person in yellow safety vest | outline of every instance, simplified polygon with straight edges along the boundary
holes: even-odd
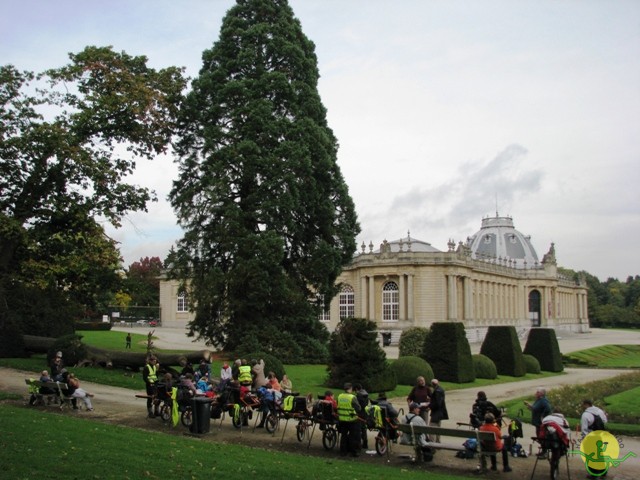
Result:
[[[158,403],[154,403],[157,391],[157,386],[159,365],[155,356],[152,355],[147,358],[147,362],[143,370],[143,378],[146,385],[148,417],[153,418],[159,415],[158,407],[159,407]],[[152,406],[155,406],[155,413],[152,409]]]
[[[343,456],[349,454],[354,457],[359,456],[361,436],[361,419],[359,418],[361,413],[361,407],[355,394],[353,394],[353,387],[351,383],[344,384],[344,392],[339,395],[337,400],[338,428],[340,435],[340,452]]]
[[[253,378],[251,372],[251,366],[247,364],[246,360],[242,360],[242,363],[239,368],[238,378],[238,382],[242,385],[251,385]]]

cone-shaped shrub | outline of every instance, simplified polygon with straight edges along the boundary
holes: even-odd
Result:
[[[559,372],[563,371],[562,355],[560,351],[556,335],[555,330],[551,328],[532,328],[529,333],[525,347],[524,353],[534,356],[540,363],[541,371]]]
[[[468,342],[463,324],[458,322],[452,323],[437,322],[432,324],[426,337],[424,346],[423,357],[432,367],[435,377],[441,380],[459,383],[471,382],[475,380],[475,374],[470,346]]]
[[[492,359],[497,369],[498,375],[506,375],[518,377],[526,375],[526,371],[522,350],[518,340],[517,333],[514,326],[490,326],[481,347],[480,353]]]

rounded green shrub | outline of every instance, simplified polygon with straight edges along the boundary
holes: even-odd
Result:
[[[402,356],[391,364],[391,368],[395,373],[397,379],[397,383],[401,385],[407,385],[411,386],[415,385],[417,376],[423,376],[428,384],[434,377],[433,371],[429,363],[421,357],[413,356]]]
[[[523,354],[524,361],[527,374],[528,373],[537,374],[541,372],[541,368],[540,363],[537,358],[532,355],[527,354]]]
[[[493,379],[497,378],[497,369],[495,363],[490,358],[485,355],[481,354],[473,354],[472,357],[475,373],[477,378],[489,379]]]
[[[264,373],[266,377],[268,372],[274,372],[279,380],[286,372],[283,365],[279,359],[270,354],[262,352],[252,352],[242,357],[249,361],[254,360],[259,361],[260,359],[264,360],[265,364]]]
[[[421,356],[425,340],[429,330],[423,327],[410,327],[402,332],[399,342],[399,357],[417,356]]]
[[[396,377],[396,373],[390,366],[380,373],[380,374],[369,379],[369,387],[368,389],[369,393],[382,392],[390,391],[395,389],[398,383]]]

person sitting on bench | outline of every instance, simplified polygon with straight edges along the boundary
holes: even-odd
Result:
[[[482,449],[488,451],[502,452],[503,472],[508,472],[512,471],[508,463],[508,451],[503,441],[500,427],[496,424],[496,420],[493,414],[487,413],[484,419],[484,424],[480,426],[479,431],[494,432],[495,441],[490,443],[483,443]],[[496,455],[490,455],[491,463],[491,470],[497,470],[497,460]],[[480,472],[486,472],[486,460],[482,455],[481,462]]]

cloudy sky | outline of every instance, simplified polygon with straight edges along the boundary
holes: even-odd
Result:
[[[289,0],[305,34],[315,43],[321,77],[318,90],[328,111],[328,121],[340,143],[338,161],[355,202],[362,230],[357,244],[397,239],[408,234],[445,251],[448,239],[464,240],[479,229],[483,216],[512,215],[516,228],[531,237],[540,258],[554,241],[559,265],[592,273],[602,279],[640,274],[640,254],[636,243],[640,237],[640,8],[638,0],[476,0]],[[231,0],[27,1],[0,0],[0,62],[26,70],[39,71],[67,63],[67,52],[78,52],[88,45],[109,45],[133,55],[146,55],[153,67],[184,66],[189,76],[196,76],[201,65],[201,53],[216,41],[223,16],[235,2]],[[144,256],[165,257],[170,246],[182,235],[166,198],[177,170],[171,156],[140,164],[134,180],[155,189],[160,199],[145,214],[130,214],[122,229],[107,231],[120,242],[126,266]]]

